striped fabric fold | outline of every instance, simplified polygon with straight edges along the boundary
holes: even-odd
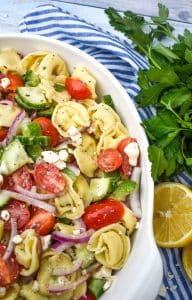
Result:
[[[127,40],[122,40],[108,32],[92,24],[90,24],[76,16],[74,16],[58,7],[48,4],[39,6],[34,10],[25,16],[21,21],[19,25],[21,32],[36,34],[57,39],[68,43],[78,48],[92,56],[110,70],[114,76],[118,79],[129,95],[133,102],[135,97],[139,91],[137,83],[137,72],[139,68],[147,68],[147,61],[138,53],[134,50]],[[157,299],[180,300],[185,300],[192,299],[192,287],[185,274],[181,262],[181,253],[180,249],[160,249],[164,267],[163,287]],[[153,108],[137,109],[142,121],[156,112]],[[192,185],[192,178],[188,175],[183,173],[174,180],[188,185]]]

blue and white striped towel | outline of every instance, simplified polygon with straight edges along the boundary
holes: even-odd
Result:
[[[135,96],[138,92],[139,88],[136,83],[136,78],[138,67],[146,68],[147,64],[146,60],[132,48],[130,44],[125,40],[121,40],[117,37],[111,35],[111,33],[107,32],[88,23],[53,5],[41,5],[33,11],[25,16],[20,23],[20,28],[21,32],[26,32],[54,38],[71,44],[86,52],[100,62],[113,73],[113,74],[120,82],[130,96],[133,101]],[[167,249],[160,249],[163,261],[164,269],[163,288],[162,290],[166,291],[165,296],[159,296],[158,299],[166,299],[185,300],[192,299],[192,286],[186,277],[181,264],[181,253],[180,249],[175,249],[171,250]],[[187,174],[182,174],[178,177],[178,181],[192,186],[192,180]],[[148,108],[143,109],[138,109],[141,118],[144,119],[152,115],[152,110]]]

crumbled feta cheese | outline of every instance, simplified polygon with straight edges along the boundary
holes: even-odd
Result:
[[[80,133],[76,135],[72,137],[71,136],[72,141],[78,144],[78,145],[82,143],[82,137],[81,133]]]
[[[38,292],[39,290],[39,284],[37,280],[34,280],[32,287],[32,291],[34,292]]]
[[[81,275],[87,275],[87,270],[85,269],[83,269],[81,273],[83,274]]]
[[[138,161],[139,153],[140,153],[138,143],[136,142],[132,142],[128,144],[124,149],[124,151],[127,155],[129,159],[129,164],[132,166],[136,166]]]
[[[112,269],[108,268],[104,266],[103,266],[94,274],[94,278],[99,278],[97,279],[102,278],[110,278],[112,273]]]
[[[45,235],[47,236],[43,236],[42,239],[42,247],[44,251],[48,249],[51,243],[51,235]]]
[[[6,77],[1,79],[1,84],[0,84],[3,89],[4,87],[4,89],[8,87],[9,86],[11,82],[10,82],[9,78]]]
[[[76,207],[72,207],[72,212],[75,213],[77,209]]]
[[[18,244],[22,242],[22,238],[21,235],[15,235],[13,238],[13,242],[14,244]]]
[[[77,229],[73,230],[73,232],[74,235],[78,235],[82,232],[81,231],[80,229]]]
[[[67,151],[63,149],[64,150],[60,150],[59,153],[59,159],[65,161],[68,159],[69,155]]]
[[[66,163],[64,161],[60,160],[59,160],[53,164],[60,170],[64,170],[62,169],[66,168]]]
[[[162,284],[159,291],[158,295],[165,298],[166,296],[167,291],[165,286]]]
[[[10,215],[8,210],[2,210],[1,213],[1,217],[4,221],[8,221],[10,219]]]
[[[6,163],[3,161],[2,162],[0,166],[0,173],[5,174],[7,174],[8,171]]]
[[[50,163],[54,163],[58,161],[59,159],[59,155],[56,153],[52,151],[43,151],[42,153],[43,159],[44,161]]]
[[[69,135],[71,137],[79,134],[79,130],[74,126],[70,126],[67,132]]]

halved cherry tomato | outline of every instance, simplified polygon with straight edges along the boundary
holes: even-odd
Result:
[[[83,100],[91,97],[91,92],[88,87],[84,82],[79,79],[75,79],[70,77],[68,77],[65,82],[65,85],[67,90],[71,96],[73,98],[77,100]]]
[[[86,296],[87,296],[87,300],[97,300],[97,297],[96,299],[95,295],[92,294],[90,290],[88,290]]]
[[[129,164],[129,160],[127,155],[126,153],[122,153],[122,164],[120,168],[120,171],[123,175],[131,177],[129,176],[131,176],[133,167]]]
[[[2,188],[5,189],[11,190],[13,191],[15,187],[15,185],[18,185],[23,188],[27,190],[31,190],[33,183],[31,175],[29,172],[27,167],[25,166],[19,169],[14,173],[10,176],[4,176],[4,178]]]
[[[3,141],[4,139],[7,135],[8,129],[6,128],[1,128],[0,131],[0,141]]]
[[[34,171],[34,177],[35,181],[39,187],[51,193],[58,193],[64,191],[64,190],[66,186],[66,181],[64,177],[60,172],[58,168],[54,165],[49,163],[43,162],[36,165]]]
[[[120,221],[123,216],[124,212],[124,207],[122,203],[113,199],[109,198],[98,202],[91,205],[86,208],[83,217],[83,219],[87,227],[87,228],[91,228],[97,230],[103,227],[117,222]]]
[[[27,167],[25,166],[19,169],[14,173],[12,175],[13,181],[15,185],[18,185],[24,189],[29,190],[31,190],[33,183],[31,174],[29,172]]]
[[[55,220],[54,216],[50,213],[42,209],[38,208],[33,212],[33,216],[30,221],[26,224],[25,228],[28,229],[32,228],[33,229],[40,235],[45,235],[49,233],[53,228],[55,224]]]
[[[132,171],[133,167],[129,164],[129,159],[127,155],[124,151],[125,147],[129,144],[134,142],[138,142],[137,141],[135,138],[129,137],[124,139],[119,143],[118,148],[118,149],[122,156],[122,164],[120,169],[123,175],[127,176],[131,176]]]
[[[51,120],[45,117],[41,117],[34,119],[33,122],[38,122],[41,127],[43,135],[48,136],[50,137],[51,141],[51,146],[56,146],[59,142],[60,137],[58,132],[57,130],[52,123]]]
[[[122,162],[122,158],[121,154],[118,150],[110,148],[108,149],[106,149],[101,152],[98,158],[98,168],[103,171],[106,172],[111,172],[117,169],[121,166]]]
[[[26,206],[28,205],[23,202],[14,199],[4,208],[9,211],[10,217],[16,218],[17,222],[17,228],[20,229],[24,227],[29,220],[30,218],[30,213],[28,207]],[[7,230],[11,230],[11,226],[10,219],[7,221],[5,221],[4,225],[4,229]]]
[[[128,138],[124,138],[119,144],[117,150],[118,148],[118,150],[121,154],[124,153],[124,148],[130,143],[137,142],[137,140],[136,139],[131,137],[126,137]]]
[[[19,275],[19,266],[15,259],[15,257],[13,254],[4,262],[2,258],[6,250],[6,246],[4,244],[0,243],[0,286],[4,286],[15,282]]]
[[[7,267],[4,261],[3,260],[3,259],[0,255],[0,271],[1,269],[0,274],[0,287],[3,286],[4,286],[11,283],[11,280],[10,275],[8,271]]]
[[[16,89],[17,87],[24,86],[24,83],[20,75],[15,73],[10,72],[0,77],[0,83],[3,78],[8,78],[10,80],[10,84],[5,88],[2,88],[1,86],[1,91],[3,91],[6,95],[6,97],[10,100],[14,100]]]

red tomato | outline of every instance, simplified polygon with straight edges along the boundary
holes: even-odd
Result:
[[[98,202],[91,205],[86,208],[83,217],[83,219],[86,225],[89,230],[91,228],[97,230],[108,225],[115,223],[119,221],[120,221],[123,216],[124,212],[124,207],[122,203],[118,201],[109,198]]]
[[[1,269],[0,276],[0,287],[4,286],[11,283],[10,275],[8,271],[7,267],[4,261],[3,260],[3,259],[0,255],[0,271]]]
[[[14,173],[12,175],[13,181],[15,185],[18,185],[24,189],[29,190],[31,190],[33,183],[31,175],[29,172],[27,167],[25,166],[19,169]]]
[[[23,188],[27,190],[31,190],[33,183],[32,178],[29,172],[27,167],[23,166],[25,167],[23,167],[19,169],[14,173],[10,176],[4,176],[4,178],[2,188],[14,191],[15,184],[16,185],[18,185]]]
[[[90,290],[88,290],[86,296],[87,296],[87,300],[97,300],[97,297],[96,299],[95,295],[92,294]]]
[[[124,153],[124,149],[128,144],[133,142],[137,142],[138,141],[134,138],[128,137],[124,139],[119,143],[118,148],[118,150],[121,154]]]
[[[7,88],[1,88],[1,90],[7,94],[6,97],[7,98],[10,100],[14,100],[16,89],[17,87],[24,86],[24,83],[20,75],[15,73],[9,72],[11,73],[4,74],[6,75],[1,76],[0,81],[1,83],[2,78],[8,78],[10,81],[10,83]]]
[[[88,87],[84,82],[79,79],[75,79],[70,77],[68,77],[65,82],[65,85],[67,90],[72,97],[73,98],[77,100],[83,100],[91,97],[91,93]]]
[[[39,187],[51,193],[58,193],[64,191],[64,190],[66,186],[66,181],[64,177],[60,172],[58,168],[54,165],[49,163],[43,162],[42,163],[36,164],[34,171],[34,177],[35,181]]]
[[[25,205],[25,203],[14,199],[4,208],[9,211],[10,217],[16,218],[17,222],[17,228],[20,229],[24,227],[29,220],[30,218],[30,213],[26,203]],[[4,223],[4,228],[5,230],[9,230],[11,229],[11,225],[10,220]]]
[[[137,142],[138,141],[134,138],[129,137],[124,139],[119,143],[118,148],[118,149],[122,156],[122,165],[120,169],[123,175],[127,176],[131,176],[132,171],[133,167],[129,164],[129,159],[127,155],[124,151],[124,149],[128,144],[133,142]]]
[[[129,160],[127,155],[126,153],[122,153],[122,164],[120,168],[120,172],[121,171],[123,175],[127,176],[131,176],[132,171],[133,167],[129,164]]]
[[[35,119],[34,118],[33,122],[36,122],[40,124],[43,134],[43,135],[48,136],[50,137],[51,141],[51,146],[56,146],[59,142],[60,137],[58,132],[57,130],[52,123],[51,120],[45,117],[40,117]]]
[[[19,266],[15,259],[14,255],[12,254],[9,259],[8,259],[4,262],[2,258],[6,250],[6,246],[4,244],[0,243],[0,286],[3,286],[7,284],[14,283],[18,277],[19,275]]]
[[[7,135],[8,129],[6,128],[1,128],[0,131],[0,141],[3,141],[4,139]]]
[[[45,235],[49,233],[53,228],[55,224],[55,220],[54,216],[50,213],[42,209],[39,208],[35,210],[34,209],[33,216],[29,222],[27,223],[25,228],[28,229],[32,228],[33,229],[40,235]]]
[[[111,149],[107,149],[101,152],[98,158],[98,165],[99,169],[105,172],[111,172],[117,169],[121,166],[122,162],[122,157],[119,151],[115,149],[109,148]]]

